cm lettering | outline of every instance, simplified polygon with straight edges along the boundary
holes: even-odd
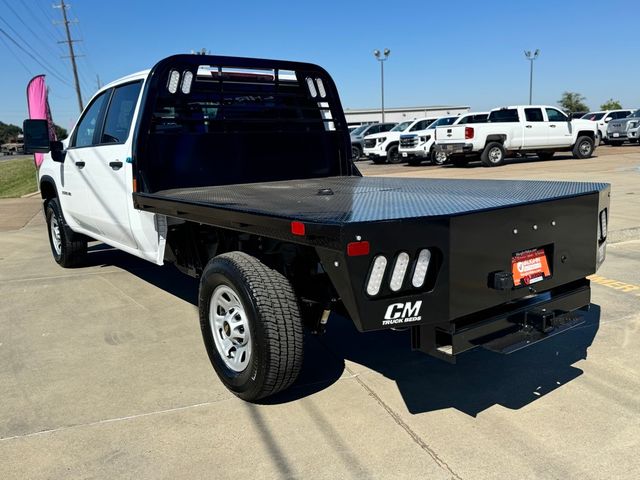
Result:
[[[410,302],[402,303],[397,303],[389,305],[384,316],[385,320],[393,320],[406,319],[420,316],[419,315],[422,301],[417,301],[414,303]]]

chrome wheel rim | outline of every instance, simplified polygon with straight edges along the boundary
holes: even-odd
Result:
[[[436,164],[440,165],[444,164],[447,160],[447,155],[446,153],[442,151],[437,151],[434,158]]]
[[[243,372],[247,367],[251,357],[251,336],[248,319],[243,305],[235,291],[227,285],[220,285],[213,290],[210,305],[209,320],[215,346],[226,367],[235,372]]]
[[[492,163],[497,163],[501,161],[502,157],[502,153],[501,149],[497,147],[493,147],[489,152],[489,158]]]
[[[585,141],[581,143],[579,148],[582,155],[588,156],[591,152],[591,146],[589,142]]]
[[[61,239],[60,225],[56,216],[52,215],[50,220],[50,224],[51,240],[56,255],[61,255],[62,246]]]

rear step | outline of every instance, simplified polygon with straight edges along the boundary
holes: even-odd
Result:
[[[587,310],[590,303],[590,290],[589,281],[584,279],[564,287],[537,295],[514,304],[508,304],[500,308],[501,312],[492,312],[482,320],[460,319],[447,325],[425,325],[412,327],[412,348],[426,353],[451,363],[455,363],[456,355],[470,349],[480,346],[498,353],[509,354],[566,331],[583,323],[585,318],[579,310]]]

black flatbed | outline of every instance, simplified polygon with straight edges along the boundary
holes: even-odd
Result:
[[[599,192],[608,186],[604,183],[536,181],[432,179],[344,176],[301,180],[293,180],[232,185],[164,190],[153,193],[133,193],[136,208],[178,218],[281,238],[290,238],[290,222],[296,221],[323,227],[323,231],[315,230],[316,236],[338,236],[340,227],[351,224],[422,218],[447,217],[585,195]]]

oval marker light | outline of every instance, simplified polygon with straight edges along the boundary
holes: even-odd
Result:
[[[412,279],[412,284],[415,288],[419,288],[423,286],[425,281],[430,261],[431,256],[431,252],[427,249],[423,249],[419,253]]]
[[[397,256],[390,283],[391,290],[395,292],[399,290],[402,286],[403,281],[406,273],[409,262],[410,257],[406,252],[402,252]]]
[[[380,290],[387,264],[387,260],[384,256],[380,255],[374,259],[372,268],[367,285],[366,290],[368,295],[373,296],[377,295]]]

